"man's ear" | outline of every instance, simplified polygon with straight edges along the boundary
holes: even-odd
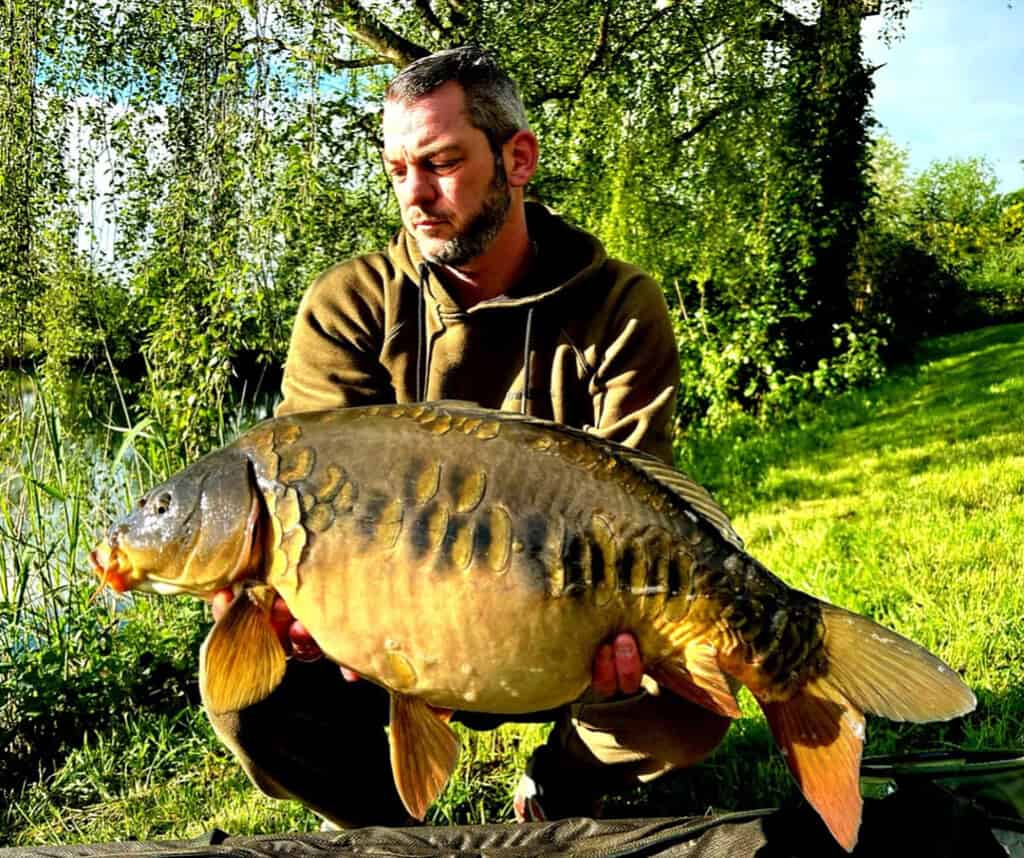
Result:
[[[525,186],[532,177],[537,167],[539,155],[539,143],[533,132],[526,128],[517,132],[503,145],[502,150],[509,187],[516,188]]]

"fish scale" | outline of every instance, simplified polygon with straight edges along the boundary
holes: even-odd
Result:
[[[742,682],[759,702],[794,777],[840,843],[852,849],[861,815],[855,768],[864,739],[864,712],[917,721],[948,719],[972,710],[975,698],[951,669],[925,650],[868,620],[793,590],[749,555],[726,516],[706,491],[683,474],[642,453],[556,424],[455,403],[364,407],[293,415],[264,422],[151,491],[90,556],[99,574],[114,588],[207,595],[229,586],[240,593],[203,645],[200,682],[207,707],[224,712],[249,706],[269,695],[285,675],[285,658],[268,619],[274,594],[281,596],[329,657],[390,690],[391,748],[396,785],[410,812],[421,818],[455,765],[457,741],[438,713],[456,708],[510,715],[550,709],[577,699],[590,685],[595,652],[624,629],[636,636],[647,673],[665,689],[710,710],[721,719],[739,717],[733,687]],[[679,742],[687,742],[687,725],[680,725]]]
[[[351,493],[363,496],[363,502],[336,516],[334,522],[348,540],[354,535],[364,557],[389,551],[401,543],[416,546],[414,518],[407,509],[441,490],[443,501],[438,505],[446,523],[442,540],[432,553],[432,560],[476,575],[487,572],[473,548],[481,542],[487,526],[469,515],[485,501],[487,474],[457,462],[446,474],[437,461],[423,456],[422,445],[416,444],[417,455],[402,478],[405,505],[378,486],[393,483],[394,467],[362,479],[350,478]],[[625,492],[614,497],[613,509],[597,511],[608,523],[616,559],[614,596],[634,597],[629,615],[609,620],[609,630],[636,624],[636,617],[653,619],[671,603],[668,569],[694,568],[693,557],[679,563],[680,543],[667,530],[668,519],[644,504],[654,491],[640,476],[628,469],[622,482]],[[582,557],[602,556],[594,538],[581,525],[551,527],[551,518],[557,507],[553,498],[534,498],[534,503],[546,512],[521,514],[512,541],[522,545],[520,573],[528,579],[543,579],[547,595],[594,600],[593,571],[583,569]],[[552,468],[552,457],[566,470],[601,476],[623,467],[610,456],[593,454],[573,438],[537,448],[544,471]],[[275,451],[281,464],[276,478],[294,488],[313,474],[311,447],[301,433],[292,428],[275,435]],[[737,590],[725,566],[706,563],[696,567],[705,574],[674,589],[699,591],[711,604],[702,614],[738,613],[734,595]],[[421,431],[438,440],[452,432],[451,427],[441,433],[417,420],[424,414],[399,408],[383,416],[384,421],[404,421],[416,442]],[[766,659],[772,659],[777,642],[764,634],[749,642],[738,636],[744,648],[764,643]],[[501,434],[489,431],[484,439],[471,434],[463,436],[469,448],[490,443]],[[647,637],[644,652],[657,653],[664,647]],[[529,484],[532,475],[519,464],[518,479]],[[671,611],[678,622],[686,613],[684,604]],[[659,520],[653,524],[636,525],[642,517],[653,517]],[[792,664],[780,663],[777,672],[791,673]],[[466,453],[469,461],[480,455],[472,450]],[[705,628],[696,628],[693,637],[705,632]],[[473,647],[472,639],[459,642]],[[342,528],[348,516],[349,529]]]
[[[737,614],[734,577],[723,565],[695,562],[693,551],[711,551],[716,541],[708,533],[694,546],[684,538],[694,523],[685,516],[672,519],[649,502],[659,488],[603,451],[594,451],[572,436],[548,445],[535,445],[532,460],[515,460],[515,479],[510,476],[512,457],[494,455],[489,473],[468,463],[481,460],[480,448],[495,444],[520,445],[512,426],[479,437],[446,420],[444,432],[421,420],[423,413],[401,408],[364,416],[392,425],[393,462],[409,461],[404,466],[349,468],[350,480],[364,501],[334,519],[337,538],[356,545],[351,568],[360,571],[367,562],[387,563],[390,551],[401,554],[396,570],[423,568],[415,550],[423,545],[414,510],[427,495],[439,501],[433,512],[446,521],[442,538],[427,554],[425,566],[471,576],[472,595],[453,583],[412,596],[397,580],[377,597],[390,604],[416,604],[444,621],[438,624],[448,630],[445,645],[399,626],[403,619],[374,612],[337,642],[330,623],[311,616],[303,619],[323,646],[358,671],[387,673],[397,663],[394,654],[379,655],[382,642],[419,641],[425,655],[401,654],[403,685],[409,688],[408,674],[417,676],[413,687],[435,706],[452,706],[469,702],[501,712],[475,679],[434,680],[421,661],[443,659],[442,650],[488,651],[473,620],[459,615],[465,599],[482,600],[479,578],[492,572],[478,548],[490,532],[486,519],[490,511],[510,504],[521,509],[510,531],[510,541],[523,549],[511,554],[513,575],[528,583],[543,585],[540,598],[563,598],[592,604],[603,599],[595,593],[592,560],[602,554],[587,524],[598,514],[606,521],[615,558],[614,587],[604,604],[611,607],[602,618],[602,637],[655,619],[667,609],[677,623],[686,617],[690,601],[680,601],[682,592],[699,592],[708,604],[694,614],[693,627],[667,638],[653,625],[639,637],[643,652],[656,659],[691,638],[708,635],[724,612]],[[515,627],[500,626],[502,646],[513,652],[527,650],[537,631],[518,620]],[[309,462],[307,439],[291,430],[277,453],[282,462]],[[586,481],[602,486],[614,472],[624,489],[595,510]],[[447,469],[429,455],[436,446],[452,444],[452,434],[466,450]],[[731,625],[722,623],[716,641],[747,652],[757,641],[730,634]],[[522,499],[495,496],[494,485],[536,487]],[[571,612],[559,611],[544,623],[573,628],[579,621]],[[576,682],[586,687],[588,659],[578,660]],[[289,594],[287,584],[271,579],[291,605],[299,600],[299,593]],[[582,487],[571,496],[556,490],[564,479]],[[354,652],[353,639],[370,641],[373,652]],[[391,498],[388,489],[400,472],[401,498]],[[696,582],[683,572],[695,568],[706,572]],[[333,544],[327,550],[337,562],[345,553]],[[505,658],[498,672],[504,676],[515,667]],[[678,587],[668,584],[670,568],[680,575]],[[792,665],[775,659],[779,671],[792,672]],[[765,657],[772,660],[774,639],[761,637],[770,645]],[[548,479],[552,470],[562,471],[561,479]],[[304,479],[313,470],[294,469]],[[779,678],[774,672],[765,684],[776,684]],[[533,611],[537,605],[528,601],[522,610]],[[537,708],[555,704],[545,697]],[[328,603],[333,594],[324,594],[319,600]]]

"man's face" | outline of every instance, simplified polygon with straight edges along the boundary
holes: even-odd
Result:
[[[404,226],[415,239],[423,256],[430,261],[458,267],[467,263],[485,251],[504,224],[511,200],[503,162],[492,151],[485,134],[471,125],[464,109],[464,92],[458,84],[450,82],[411,104],[387,100],[383,109],[384,157],[400,207]]]

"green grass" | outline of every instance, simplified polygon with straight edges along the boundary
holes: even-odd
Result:
[[[869,390],[796,409],[789,424],[768,430],[743,422],[716,436],[695,434],[683,440],[678,453],[687,470],[714,490],[745,537],[751,552],[792,585],[872,617],[927,646],[955,666],[979,695],[978,711],[949,725],[899,725],[871,718],[866,753],[1024,746],[1024,481],[1024,325],[1006,325],[928,342],[916,362]],[[7,796],[0,837],[15,845],[194,836],[215,826],[237,834],[314,829],[319,821],[295,802],[275,802],[258,794],[215,740],[196,707],[182,705],[195,691],[165,680],[176,692],[160,697],[159,671],[144,684],[149,703],[135,690],[95,730],[84,730]],[[606,815],[679,815],[775,805],[796,795],[753,699],[742,696],[744,714],[717,752],[704,764],[607,802]],[[543,738],[542,726],[507,726],[490,733],[465,732],[459,771],[428,819],[437,824],[510,820],[509,796],[527,755]],[[125,650],[129,659],[148,646],[157,665],[172,663],[170,653],[193,646],[204,625],[195,606],[156,616],[148,605],[182,604],[176,600],[140,600],[109,644],[108,661],[84,660],[86,676],[119,669],[112,653]],[[43,533],[28,527],[14,543],[0,534],[0,551],[18,551],[42,568]],[[88,576],[80,546],[62,562],[59,586],[73,593]],[[87,631],[68,629],[69,640],[87,636]],[[58,501],[43,491],[39,508]]]

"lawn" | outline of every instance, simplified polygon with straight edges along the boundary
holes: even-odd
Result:
[[[874,618],[927,646],[959,670],[978,695],[978,711],[951,724],[912,726],[869,720],[867,752],[1024,747],[1024,549],[1024,325],[1006,325],[926,342],[917,359],[875,387],[817,405],[800,406],[787,424],[767,429],[743,423],[715,435],[695,435],[679,441],[681,464],[716,493],[755,556],[792,585]],[[295,803],[270,801],[257,794],[214,738],[195,706],[165,701],[150,712],[131,699],[132,716],[106,711],[54,765],[40,759],[39,773],[12,791],[0,825],[0,837],[16,845],[194,836],[215,826],[236,834],[316,829],[319,820]],[[718,809],[759,808],[791,800],[796,792],[753,699],[743,693],[743,717],[707,763],[606,803],[605,815],[688,815]],[[543,738],[543,727],[504,727],[491,733],[465,733],[459,771],[428,819],[437,824],[510,820],[509,794],[530,749]],[[167,615],[141,605],[118,618],[150,627],[174,628]],[[173,608],[178,623],[199,617],[194,608]],[[88,576],[83,556],[76,561],[84,587]]]

